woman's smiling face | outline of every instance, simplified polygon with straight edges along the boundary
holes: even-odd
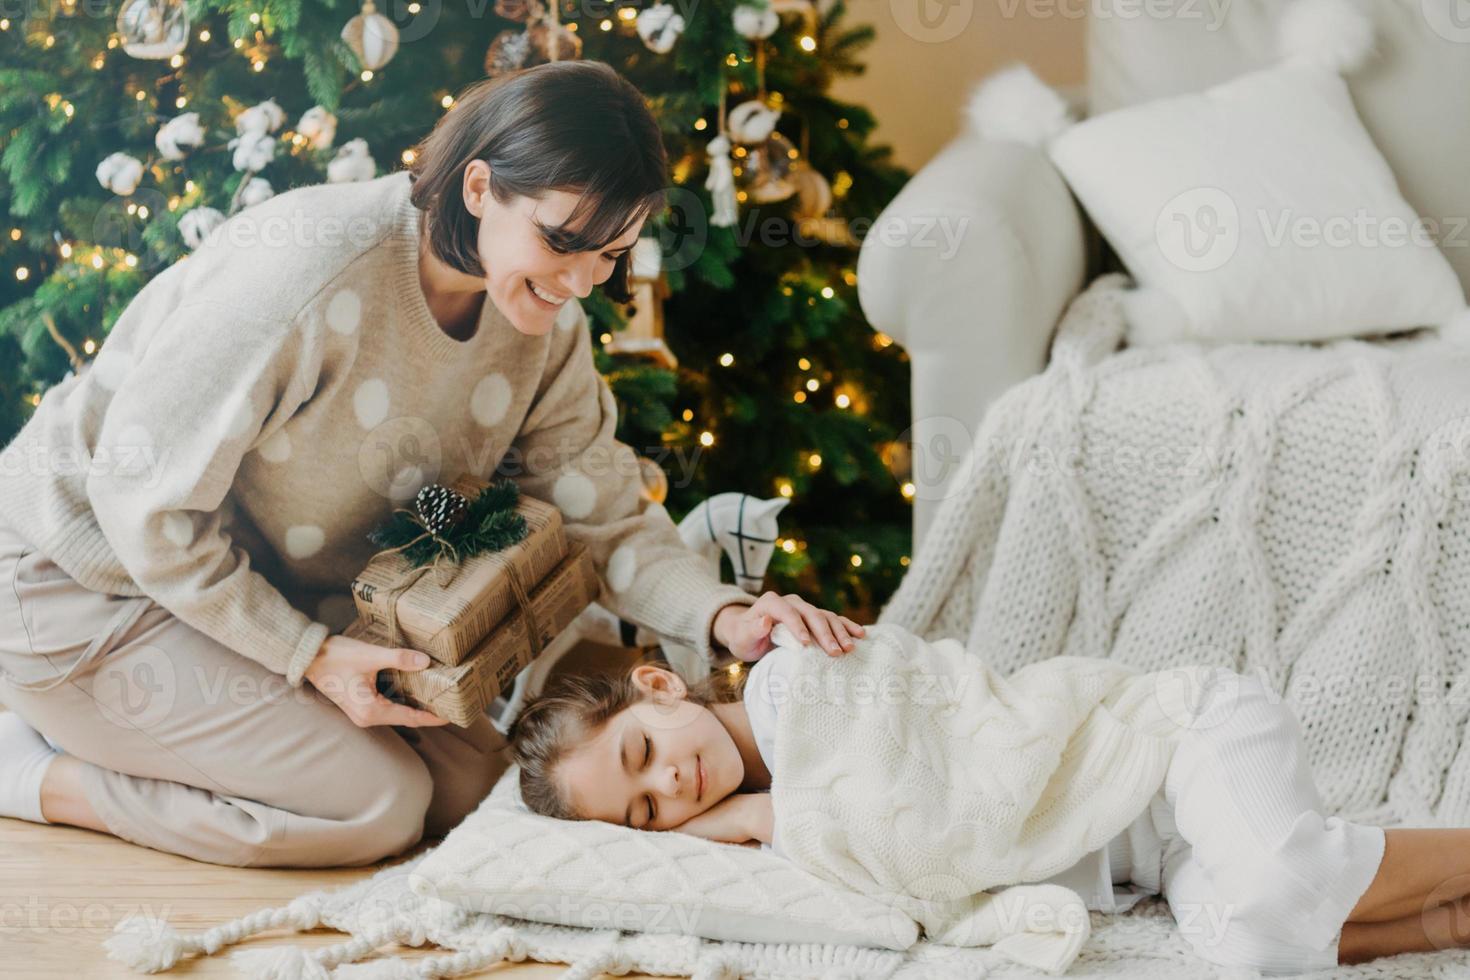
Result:
[[[480,219],[477,242],[488,298],[520,332],[530,335],[543,335],[552,329],[566,302],[583,298],[612,274],[616,260],[635,245],[645,219],[635,220],[620,238],[595,251],[560,253],[553,249],[542,234],[542,227],[558,228],[568,220],[578,202],[577,194],[556,190],[549,191],[540,199],[517,195],[505,202],[498,201],[489,189],[490,166],[483,160],[472,160],[465,168],[464,198],[467,209]]]
[[[632,705],[610,718],[593,736],[569,752],[557,769],[557,779],[576,813],[589,818],[646,830],[668,830],[698,815],[738,790],[745,776],[744,765],[733,737],[711,710],[684,698],[687,688],[676,674],[651,665],[642,665],[633,671],[634,680],[649,693],[649,698]]]

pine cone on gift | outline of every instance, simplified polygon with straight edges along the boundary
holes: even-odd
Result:
[[[421,489],[415,499],[415,506],[420,520],[425,528],[435,535],[440,535],[459,524],[464,518],[468,509],[468,501],[461,493],[437,484],[431,484]]]

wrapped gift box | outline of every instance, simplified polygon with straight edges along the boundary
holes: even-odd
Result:
[[[403,645],[424,652],[443,665],[456,666],[517,605],[508,569],[514,566],[528,592],[557,566],[567,554],[567,542],[559,510],[553,505],[522,495],[516,508],[526,521],[528,535],[519,543],[499,551],[474,555],[460,562],[442,587],[436,580],[437,571],[427,571],[397,597],[396,612]],[[352,583],[351,589],[360,618],[381,624],[387,623],[389,589],[414,567],[402,554],[375,557]],[[487,484],[475,477],[463,477],[451,486],[472,501]]]
[[[597,597],[599,585],[595,567],[584,546],[576,544],[566,558],[530,593],[529,602],[538,627],[540,646],[534,647],[526,616],[518,607],[457,665],[432,664],[421,671],[387,670],[392,690],[411,703],[467,728],[501,694],[508,689],[518,674]],[[361,618],[343,633],[377,645],[390,646],[384,625]]]

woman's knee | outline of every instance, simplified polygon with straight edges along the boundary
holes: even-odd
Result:
[[[434,789],[432,777],[424,763],[392,729],[387,726],[363,730],[369,748],[343,760],[347,779],[335,781],[339,791],[323,795],[323,803],[330,806],[330,817],[341,826],[331,856],[323,855],[322,864],[353,866],[373,863],[396,855],[416,845],[423,836],[425,821]]]

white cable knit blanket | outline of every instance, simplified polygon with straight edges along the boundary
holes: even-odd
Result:
[[[1081,895],[1055,884],[1035,884],[1067,869],[1117,835],[1142,812],[1165,778],[1177,739],[1187,733],[1210,686],[1224,675],[1214,667],[1189,665],[1152,674],[1108,658],[1055,656],[1028,665],[1004,677],[954,639],[925,640],[893,624],[876,624],[844,658],[825,657],[819,647],[791,643],[789,672],[765,693],[779,704],[771,796],[775,831],[783,852],[799,868],[905,913],[937,944],[991,947],[1018,962],[1057,974],[1069,968],[1087,938],[1089,922]]]
[[[1368,823],[1470,826],[1470,748],[1461,744],[1470,674],[1470,351],[1431,335],[1371,343],[1116,349],[1124,330],[1117,295],[1125,280],[1110,275],[1076,299],[1061,324],[1047,371],[1009,390],[988,410],[971,456],[881,620],[933,640],[955,636],[1001,675],[1061,654],[1106,658],[1150,671],[1197,662],[1257,672],[1298,711],[1319,788],[1331,812]],[[417,857],[348,888],[315,893],[198,934],[180,934],[143,920],[124,921],[109,942],[114,956],[144,970],[167,969],[184,956],[211,954],[265,928],[330,926],[352,936],[336,946],[258,949],[241,965],[249,976],[349,980],[466,975],[508,958],[568,963],[571,980],[631,971],[714,980],[733,977],[887,980],[1041,977],[986,948],[942,946],[926,940],[902,951],[835,945],[714,941],[688,936],[571,928],[455,909],[417,895],[408,885]],[[1199,960],[1179,934],[1165,902],[1155,896],[1120,915],[1090,912],[1090,934],[1068,977],[1180,980],[1252,977]],[[1318,974],[1357,980],[1470,975],[1470,951],[1402,955]],[[433,956],[359,961],[395,941],[443,947]]]
[[[1303,726],[1316,781],[1332,814],[1374,824],[1470,826],[1470,745],[1461,745],[1470,687],[1470,351],[1428,332],[1382,342],[1128,349],[1112,356],[1123,326],[1118,304],[1122,276],[1101,279],[1074,302],[1060,328],[1048,370],[1006,392],[988,412],[965,470],[938,512],[913,566],[880,619],[928,637],[955,636],[1002,673],[1060,654],[1105,657],[1148,669],[1203,662],[1259,674],[1270,690],[1285,694]]]

